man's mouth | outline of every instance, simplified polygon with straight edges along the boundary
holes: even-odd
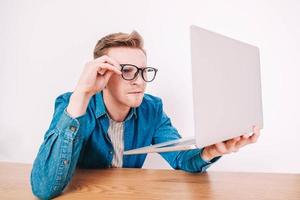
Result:
[[[140,94],[144,92],[141,91],[136,91],[132,92],[128,92],[128,94]]]

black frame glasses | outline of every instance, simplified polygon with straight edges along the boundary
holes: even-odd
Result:
[[[151,82],[155,79],[157,71],[158,71],[158,69],[151,67],[140,68],[135,65],[131,64],[120,64],[121,68],[122,76],[123,79],[130,81],[130,80],[134,80],[138,75],[141,70],[141,75],[144,81],[147,82]],[[124,73],[125,69],[126,66],[130,66],[136,68],[136,72],[135,72],[133,77],[131,78],[125,77]],[[153,74],[154,73],[152,78],[148,80],[147,75],[145,78],[145,74],[149,71],[147,70],[153,70]]]

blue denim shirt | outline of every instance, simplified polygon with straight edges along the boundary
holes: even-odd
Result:
[[[114,151],[112,144],[108,136],[109,120],[107,111],[104,104],[102,92],[94,95],[90,100],[86,113],[79,117],[73,118],[65,111],[72,93],[68,92],[59,96],[56,100],[54,114],[49,128],[45,134],[43,143],[40,147],[31,172],[31,183],[33,194],[42,199],[46,199],[54,197],[60,194],[72,178],[76,167],[81,168],[110,168]],[[145,93],[142,104],[137,108],[132,108],[124,121],[124,150],[128,150],[181,138],[178,132],[172,125],[169,117],[164,113],[161,99]],[[206,163],[200,156],[203,149],[196,149],[194,150],[159,153],[170,165],[173,169],[180,169],[189,172],[204,172],[218,157]],[[146,158],[146,154],[138,155],[124,155],[123,160],[123,168],[141,168]]]

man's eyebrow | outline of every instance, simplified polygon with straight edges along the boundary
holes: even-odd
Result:
[[[139,68],[146,68],[147,66],[145,64],[141,65],[137,65],[130,63],[120,63],[120,65],[131,65],[135,66]]]
[[[146,66],[136,66],[141,69],[146,68]]]

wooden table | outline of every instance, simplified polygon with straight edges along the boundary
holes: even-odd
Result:
[[[177,170],[128,169],[106,169],[104,170],[77,170],[72,181],[64,193],[58,199],[130,199],[219,199],[228,199],[232,200],[249,199],[267,199],[300,200],[300,174],[294,174],[249,173],[212,172],[193,174]],[[30,187],[30,175],[31,165],[27,164],[5,163],[0,161],[0,199],[34,199]]]

